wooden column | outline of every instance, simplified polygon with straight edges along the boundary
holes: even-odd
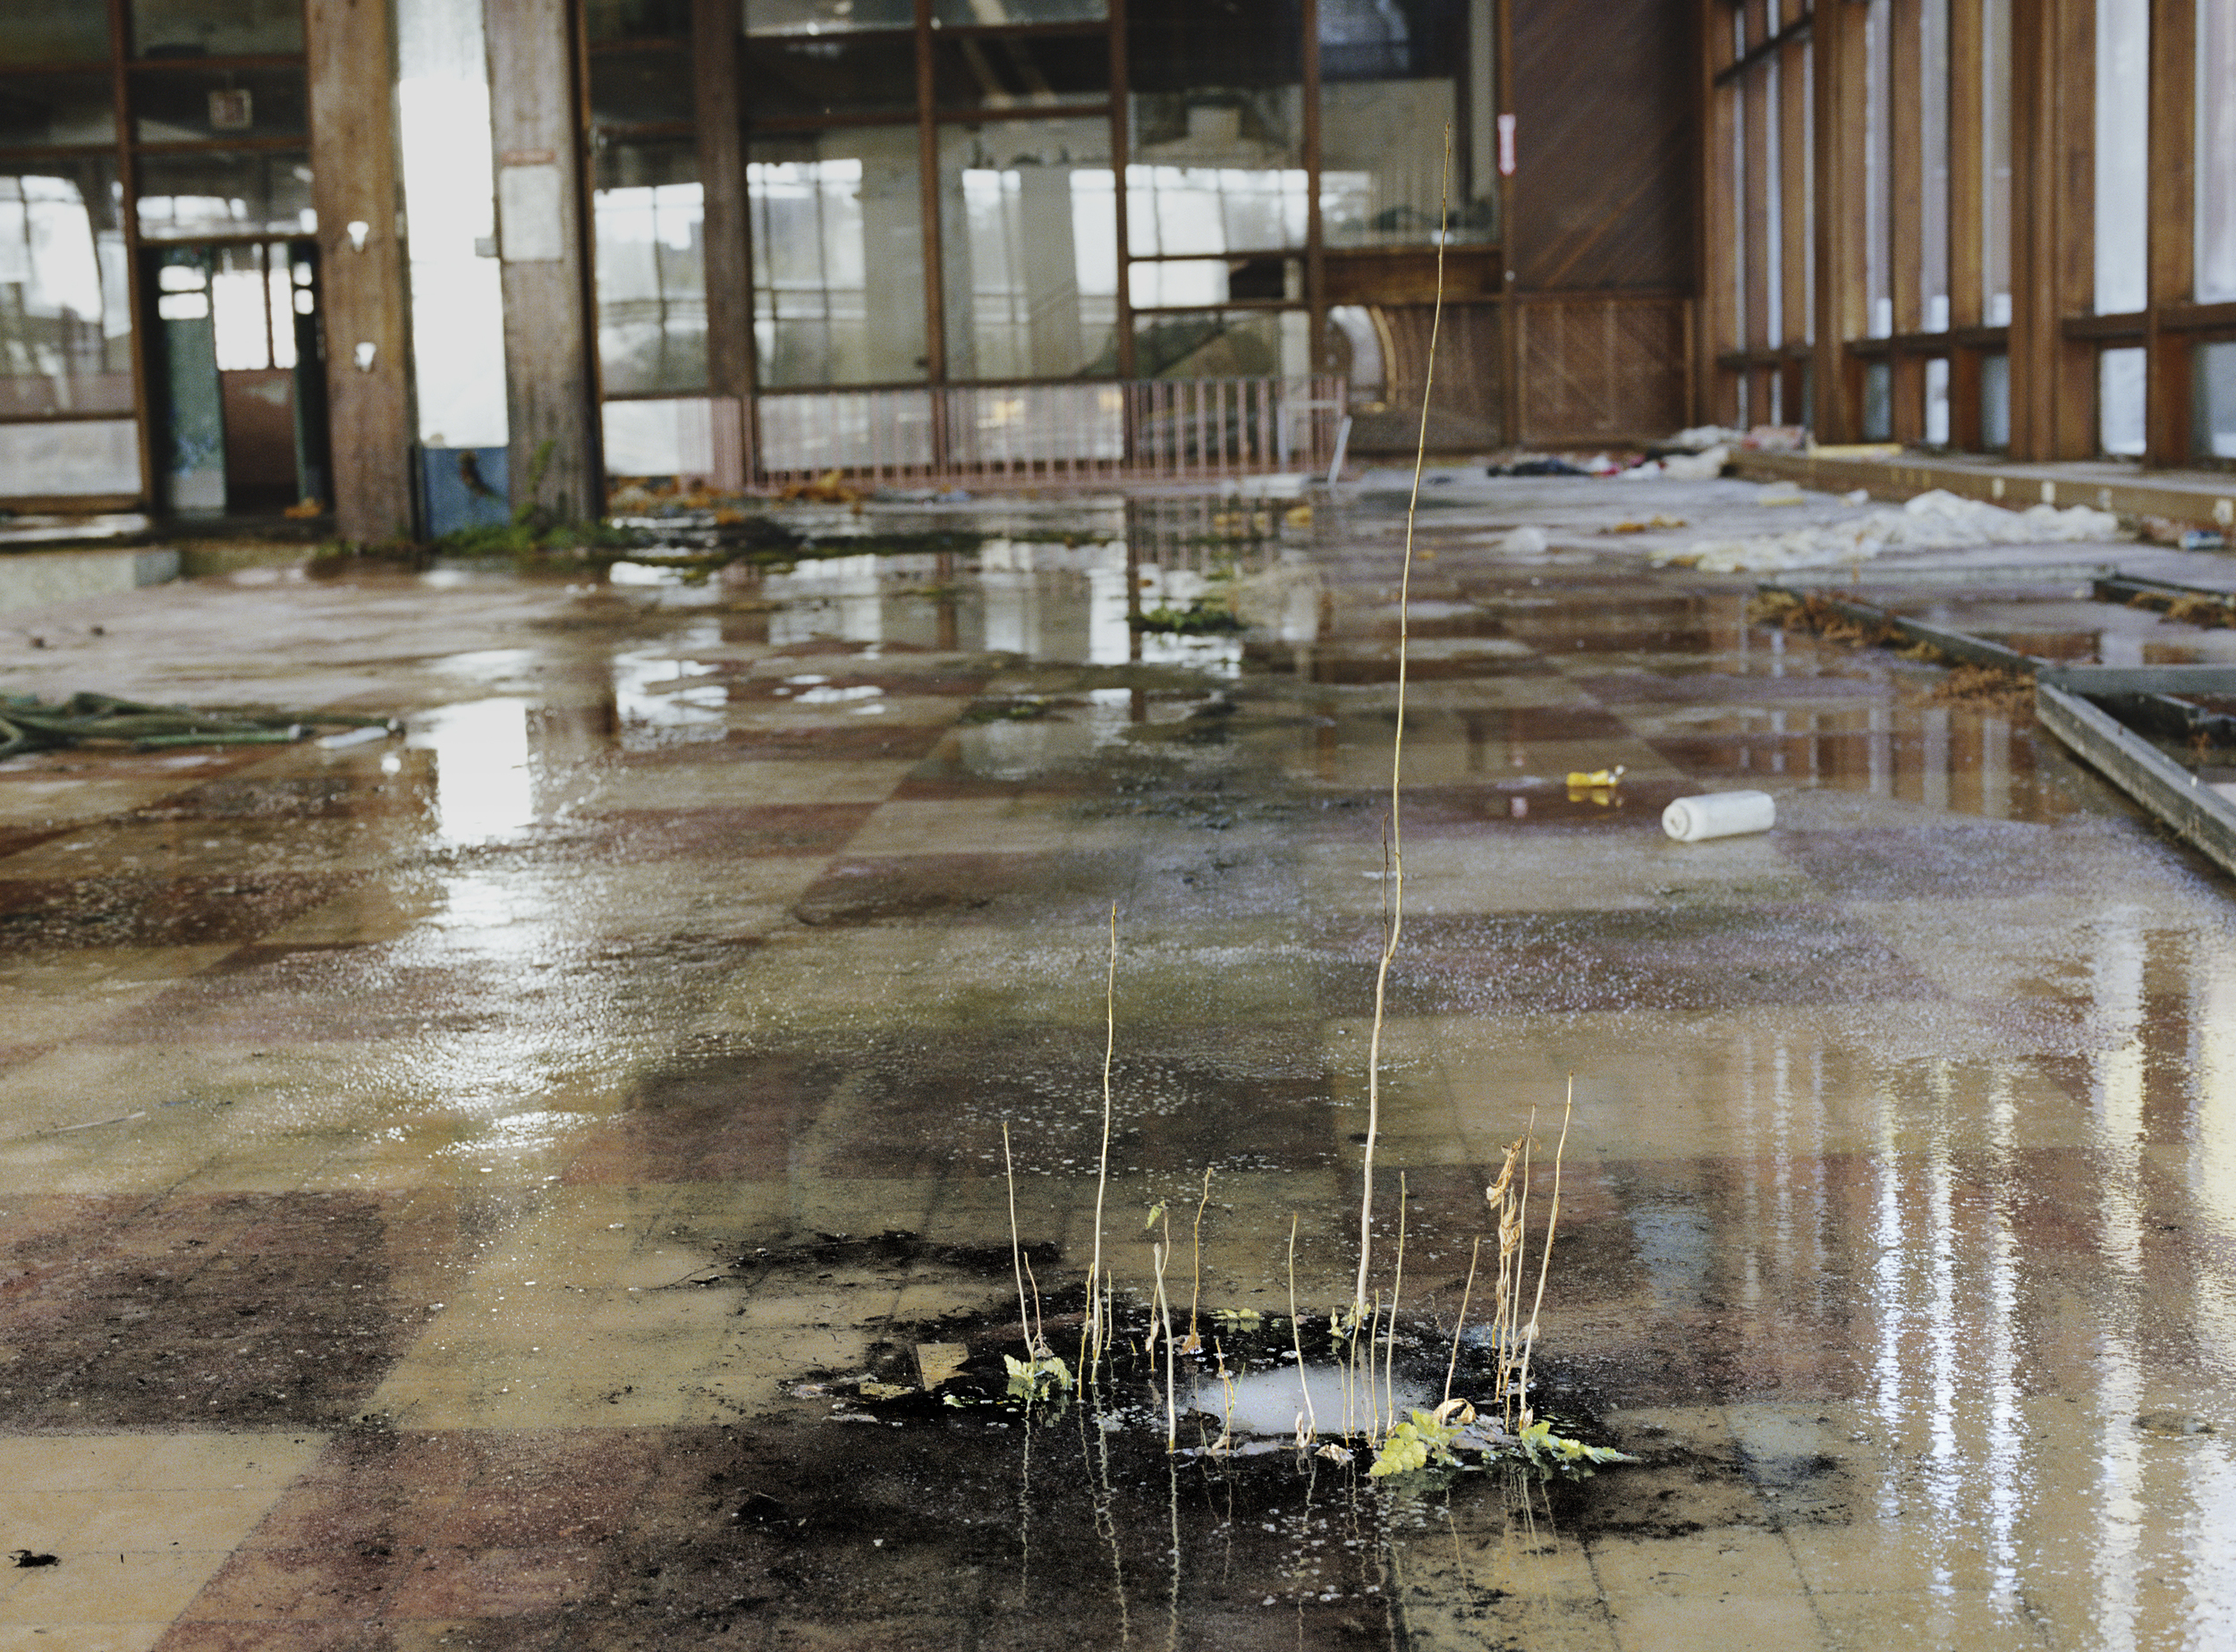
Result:
[[[740,70],[741,41],[737,0],[692,0],[692,41],[698,158],[703,200],[702,243],[707,321],[707,388],[716,402],[719,429],[723,401],[734,403],[741,474],[716,479],[725,483],[749,484],[758,472],[759,446],[754,383],[751,275]]]
[[[2088,458],[2095,454],[2096,353],[2087,342],[2064,339],[2062,319],[2088,313],[2093,300],[2095,16],[2092,0],[2012,0],[2012,310],[2010,353],[2012,458],[2037,461]]]
[[[1923,202],[1921,0],[1893,0],[1889,11],[1890,42],[1889,152],[1892,178],[1888,277],[1894,334],[1913,335],[1923,329],[1922,273]],[[1922,359],[1904,352],[1893,357],[1890,392],[1891,433],[1895,440],[1914,444],[1924,436],[1924,380]]]
[[[408,355],[408,288],[394,114],[394,47],[387,0],[308,0],[306,23],[314,203],[318,216],[335,529],[342,540],[361,543],[410,536],[414,529],[413,426]]]
[[[716,396],[749,397],[752,385],[751,285],[747,238],[747,196],[739,84],[739,33],[737,0],[694,0],[692,13],[698,157],[704,204],[703,241],[707,313],[708,391]]]
[[[1741,181],[1733,151],[1738,119],[1736,88],[1717,87],[1714,76],[1732,58],[1732,8],[1723,0],[1701,0],[1696,13],[1699,20],[1701,168],[1699,195],[1700,244],[1697,326],[1694,330],[1697,420],[1728,425],[1737,417],[1736,379],[1716,365],[1719,353],[1741,347],[1737,310],[1736,236]]]
[[[1807,123],[1809,49],[1805,39],[1783,47],[1778,58],[1780,220],[1775,254],[1781,261],[1781,329],[1773,344],[1800,344],[1807,339],[1808,308],[1808,134]],[[1787,423],[1800,422],[1801,412],[1798,400],[1789,400],[1784,410]]]
[[[2191,301],[2194,272],[2196,0],[2153,0],[2150,19],[2150,181],[2148,270],[2147,385],[2145,464],[2149,467],[2181,466],[2192,462],[2191,339],[2183,334],[2160,331],[2161,307]]]
[[[1949,0],[1949,178],[1948,286],[1950,326],[1955,330],[1978,326],[1983,320],[1984,146],[1983,30],[1982,0]],[[1952,350],[1949,393],[1951,446],[1975,452],[1982,446],[1980,352],[1974,347]]]
[[[557,521],[596,518],[603,510],[603,476],[590,309],[575,25],[572,0],[486,0],[486,19],[498,191],[498,240],[503,266],[511,502],[516,511],[532,508]]]
[[[1843,345],[1867,332],[1865,179],[1866,7],[1828,0],[1816,10],[1812,39],[1815,72],[1816,292],[1812,424],[1818,441],[1834,443],[1854,440],[1860,422],[1859,376],[1852,370]]]

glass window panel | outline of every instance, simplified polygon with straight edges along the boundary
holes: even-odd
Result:
[[[933,44],[936,103],[942,108],[1029,109],[1106,101],[1110,91],[1107,36],[970,36],[936,38]]]
[[[2196,210],[2195,297],[2199,303],[2236,301],[2236,0],[2198,0],[2197,53]]]
[[[311,171],[302,152],[209,152],[145,156],[139,162],[138,221],[143,239],[167,240],[247,233],[305,233],[316,232],[316,216],[311,204]]]
[[[1105,20],[1108,15],[1107,0],[934,0],[933,17],[936,26],[1050,24]]]
[[[113,420],[0,425],[0,496],[132,496],[141,490],[137,419]]]
[[[629,40],[664,38],[688,38],[691,33],[690,0],[586,0],[587,37],[594,44]]]
[[[2206,343],[2197,349],[2193,376],[2195,403],[2195,439],[2198,455],[2236,460],[2236,342]]]
[[[760,464],[766,471],[817,473],[834,468],[926,467],[931,463],[932,393],[924,389],[762,396],[756,401]]]
[[[741,16],[743,31],[751,36],[815,35],[865,30],[912,29],[914,13],[911,0],[745,0]]]
[[[1326,245],[1338,248],[1435,243],[1444,201],[1444,131],[1455,116],[1457,87],[1452,80],[1421,80],[1329,83],[1322,94],[1322,209]],[[1474,201],[1464,199],[1454,179],[1448,238],[1454,242],[1487,241],[1496,233],[1495,196]]]
[[[1220,90],[1201,95],[1149,94],[1132,98],[1134,162],[1127,170],[1130,248],[1137,254],[1195,256],[1300,249],[1304,243],[1309,191],[1300,154],[1300,94],[1295,87]]]
[[[1922,0],[1918,13],[1920,192],[1919,211],[1919,288],[1924,331],[1946,331],[1950,319],[1949,286],[1949,0]]]
[[[1300,377],[1310,372],[1309,319],[1307,312],[1255,310],[1136,317],[1136,371],[1141,377],[1198,378]]]
[[[1303,297],[1301,259],[1262,257],[1241,259],[1173,259],[1133,262],[1130,265],[1129,289],[1131,304],[1136,309],[1222,304],[1239,300],[1298,301]]]
[[[300,137],[307,131],[305,78],[301,70],[274,69],[242,71],[165,70],[135,72],[129,85],[137,140],[147,143],[208,141],[237,137]]]
[[[107,11],[104,0],[38,0],[0,9],[0,64],[21,64],[98,61],[108,57]]]
[[[748,169],[756,337],[760,383],[778,386],[919,380],[927,374],[921,199],[915,129],[897,127],[838,129],[802,137],[756,139]]]
[[[940,165],[948,376],[953,379],[1052,377],[1114,373],[1116,367],[1115,201],[1106,120],[994,123],[941,129]]]
[[[1981,358],[1981,445],[1986,450],[2001,450],[2009,448],[2011,423],[2010,361],[2008,354],[2000,352]]]
[[[703,202],[694,144],[682,140],[665,144],[613,144],[599,157],[594,199],[598,335],[604,388],[610,394],[697,389],[707,385],[707,306],[704,273]]]
[[[2148,187],[2148,0],[2098,0],[2096,10],[2095,192],[2095,310],[2101,315],[2141,310],[2147,301]]]
[[[597,126],[621,126],[691,122],[695,109],[692,64],[688,54],[675,51],[629,51],[595,54],[589,59],[591,121]]]
[[[303,51],[301,0],[225,0],[224,4],[212,4],[209,0],[131,0],[131,13],[134,55],[145,58],[167,58],[297,54]]]
[[[1987,326],[2006,326],[2011,319],[2012,164],[2011,0],[1982,0],[1982,138],[1980,154],[1982,196],[1981,288],[1982,313]]]
[[[1926,361],[1924,374],[1925,408],[1925,441],[1931,445],[1946,446],[1950,439],[1950,361],[1945,358],[1935,358]]]
[[[87,157],[0,174],[0,417],[67,411],[130,411],[132,407],[125,251],[117,211],[114,162],[106,157]]]
[[[1892,119],[1892,11],[1890,0],[1870,0],[1866,21],[1866,123],[1865,143],[1867,332],[1872,337],[1890,336],[1893,330],[1891,280],[1893,197],[1891,144]]]
[[[2106,454],[2139,455],[2145,450],[2147,351],[2141,348],[2105,349],[2099,355],[2099,447]]]
[[[1130,86],[1137,93],[1186,93],[1215,88],[1267,88],[1295,85],[1300,78],[1301,17],[1296,0],[1136,0],[1128,6],[1127,29]]]
[[[217,368],[223,372],[294,366],[292,295],[288,248],[284,242],[266,246],[233,245],[216,248],[208,287],[209,313],[214,322]]]
[[[1329,246],[1403,246],[1434,242],[1444,206],[1444,124],[1457,125],[1472,54],[1466,0],[1319,0],[1319,70],[1322,73],[1322,208]],[[1484,165],[1480,191],[1469,188],[1466,152],[1455,152],[1452,179],[1452,238],[1478,242],[1497,229],[1491,166]]]
[[[912,112],[916,106],[915,48],[910,36],[848,40],[794,38],[750,40],[746,50],[746,106],[756,121],[801,116]]]
[[[67,73],[0,77],[0,146],[105,144],[115,141],[113,89],[107,75]]]
[[[1867,440],[1885,440],[1892,431],[1891,366],[1885,360],[1866,363],[1863,377],[1862,434]],[[1745,399],[1742,394],[1741,406],[1744,411]]]

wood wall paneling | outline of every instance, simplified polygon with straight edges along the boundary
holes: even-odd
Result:
[[[1740,116],[1740,94],[1736,82],[1718,87],[1714,80],[1715,71],[1730,58],[1730,9],[1724,0],[1698,0],[1702,42],[1700,87],[1704,112],[1698,186],[1701,233],[1698,262],[1695,381],[1701,397],[1697,417],[1708,422],[1731,423],[1739,414],[1735,379],[1715,365],[1719,355],[1740,346],[1736,284],[1739,171],[1736,162],[1736,135]]]
[[[411,453],[414,437],[407,343],[408,290],[394,120],[394,38],[385,0],[308,0],[306,23],[314,206],[318,215],[334,481],[335,530],[342,539],[362,543],[410,535],[414,526]],[[365,225],[363,250],[353,249],[347,231],[351,223]],[[372,347],[369,367],[360,368],[360,345]]]
[[[2012,457],[2037,461],[2086,458],[2095,454],[2096,352],[2089,341],[2064,337],[2062,318],[2089,313],[2093,294],[2094,7],[2090,0],[2012,0],[2013,294],[2011,332]]]
[[[1686,423],[1690,402],[1690,302],[1681,294],[1551,294],[1531,296],[1514,307],[1521,349],[1522,440],[1639,442],[1667,434]]]
[[[1741,244],[1744,266],[1741,287],[1744,310],[1742,334],[1746,348],[1760,350],[1775,343],[1768,332],[1770,275],[1774,256],[1774,223],[1771,210],[1771,193],[1774,117],[1769,93],[1771,77],[1766,59],[1740,76],[1734,86],[1741,99],[1743,216]],[[1764,400],[1750,395],[1749,416],[1758,422],[1763,416]]]
[[[2151,6],[2149,247],[2148,251],[2147,393],[2145,464],[2174,467],[2191,462],[2191,339],[2160,330],[2161,307],[2187,303],[2193,293],[2194,260],[2197,0],[2154,0]]]
[[[1778,90],[1780,219],[1776,253],[1781,262],[1781,333],[1773,343],[1799,346],[1806,342],[1808,313],[1808,45],[1805,39],[1784,46],[1779,58]],[[1790,423],[1800,418],[1799,395],[1790,395],[1785,402],[1785,417]]]
[[[1817,135],[1814,151],[1816,274],[1811,424],[1820,441],[1837,443],[1854,439],[1860,425],[1860,373],[1843,343],[1866,333],[1864,107],[1867,9],[1859,4],[1827,3],[1816,11],[1812,36]]]
[[[1700,13],[1666,0],[1512,0],[1510,22],[1518,169],[1512,191],[1509,261],[1521,290],[1684,289],[1694,280],[1696,27]],[[1709,0],[1707,9],[1729,23],[1729,7]]]
[[[536,508],[563,521],[593,518],[603,510],[603,476],[584,217],[586,205],[573,8],[569,0],[486,0],[486,21],[498,181],[512,502],[515,509]]]

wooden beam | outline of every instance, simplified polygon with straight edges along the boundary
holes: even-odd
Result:
[[[1701,0],[1698,9],[1701,30],[1698,91],[1701,110],[1700,240],[1698,314],[1695,329],[1696,372],[1700,403],[1696,415],[1705,422],[1727,423],[1737,416],[1737,378],[1718,367],[1717,357],[1741,345],[1736,303],[1735,235],[1738,218],[1740,178],[1733,157],[1739,89],[1715,84],[1716,70],[1731,54],[1732,12],[1725,0]]]
[[[1778,58],[1780,217],[1775,254],[1780,260],[1781,317],[1780,335],[1769,341],[1774,344],[1797,344],[1806,341],[1810,299],[1808,292],[1808,49],[1804,40],[1789,43]],[[1800,421],[1799,397],[1789,394],[1784,399],[1784,416],[1789,424]]]
[[[2194,261],[2197,0],[2153,0],[2150,10],[2149,158],[2147,376],[2145,466],[2181,466],[2192,462],[2191,340],[2162,331],[2162,306],[2186,304],[2192,296]]]
[[[1983,0],[1948,0],[1949,101],[1948,109],[1949,176],[1948,290],[1951,328],[1979,326],[1983,318],[1984,117]]]
[[[589,289],[577,19],[571,0],[485,0],[496,170],[509,424],[508,463],[512,504],[562,521],[593,519],[603,511],[604,483]]]
[[[305,12],[314,201],[318,217],[335,529],[341,539],[361,543],[411,536],[415,516],[411,469],[414,431],[409,369],[407,259],[402,235],[400,178],[394,120],[394,44],[386,0],[309,0]]]
[[[1775,255],[1770,205],[1772,169],[1771,157],[1774,117],[1768,94],[1769,72],[1766,64],[1732,83],[1723,94],[1741,99],[1743,140],[1741,272],[1744,295],[1743,344],[1762,349],[1779,342],[1771,336],[1768,326],[1770,275]],[[1762,422],[1761,403],[1750,390],[1749,407],[1750,421]]]
[[[713,395],[750,398],[753,383],[750,275],[746,222],[747,199],[739,89],[740,38],[736,0],[692,0],[692,21],[698,157],[704,203],[704,281],[707,309],[708,392]]]
[[[2096,348],[2088,340],[2067,338],[2062,322],[2088,312],[2093,298],[2095,18],[2091,0],[2012,0],[2012,318],[2010,332],[2012,458],[2035,461],[2087,458],[2095,453]]]
[[[1829,2],[1817,13],[1813,40],[1816,141],[1814,149],[1816,270],[1812,427],[1819,441],[1835,443],[1854,440],[1860,424],[1860,377],[1843,345],[1868,332],[1865,245],[1866,7]]]

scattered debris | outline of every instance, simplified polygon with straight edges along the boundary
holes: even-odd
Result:
[[[2137,1427],[2147,1432],[2165,1436],[2184,1437],[2215,1433],[2215,1424],[2206,1419],[2194,1415],[2167,1411],[2155,1411],[2139,1414],[2135,1420]]]
[[[28,750],[70,749],[90,744],[117,745],[143,750],[193,745],[291,744],[320,726],[396,732],[401,725],[384,716],[324,711],[250,712],[151,706],[100,693],[80,692],[62,702],[47,703],[36,696],[0,695],[0,759]]]
[[[1920,550],[1997,543],[2025,544],[2113,540],[2123,537],[2117,516],[2080,505],[2062,509],[2041,504],[2019,513],[1935,488],[1914,497],[1901,507],[1879,509],[1854,521],[1801,528],[1783,533],[1655,550],[1648,558],[1655,564],[1690,567],[1713,572],[1760,572],[1859,562],[1890,550]]]
[[[58,1566],[59,1557],[53,1553],[39,1553],[20,1548],[10,1552],[13,1565],[20,1569],[31,1569]]]
[[[1775,802],[1772,795],[1755,789],[1696,795],[1675,799],[1664,809],[1663,824],[1666,835],[1676,842],[1689,843],[1766,832],[1775,826]]]
[[[1978,665],[1954,665],[1925,699],[1927,705],[1961,707],[2019,722],[2031,720],[2035,701],[2033,681],[2018,672]]]

